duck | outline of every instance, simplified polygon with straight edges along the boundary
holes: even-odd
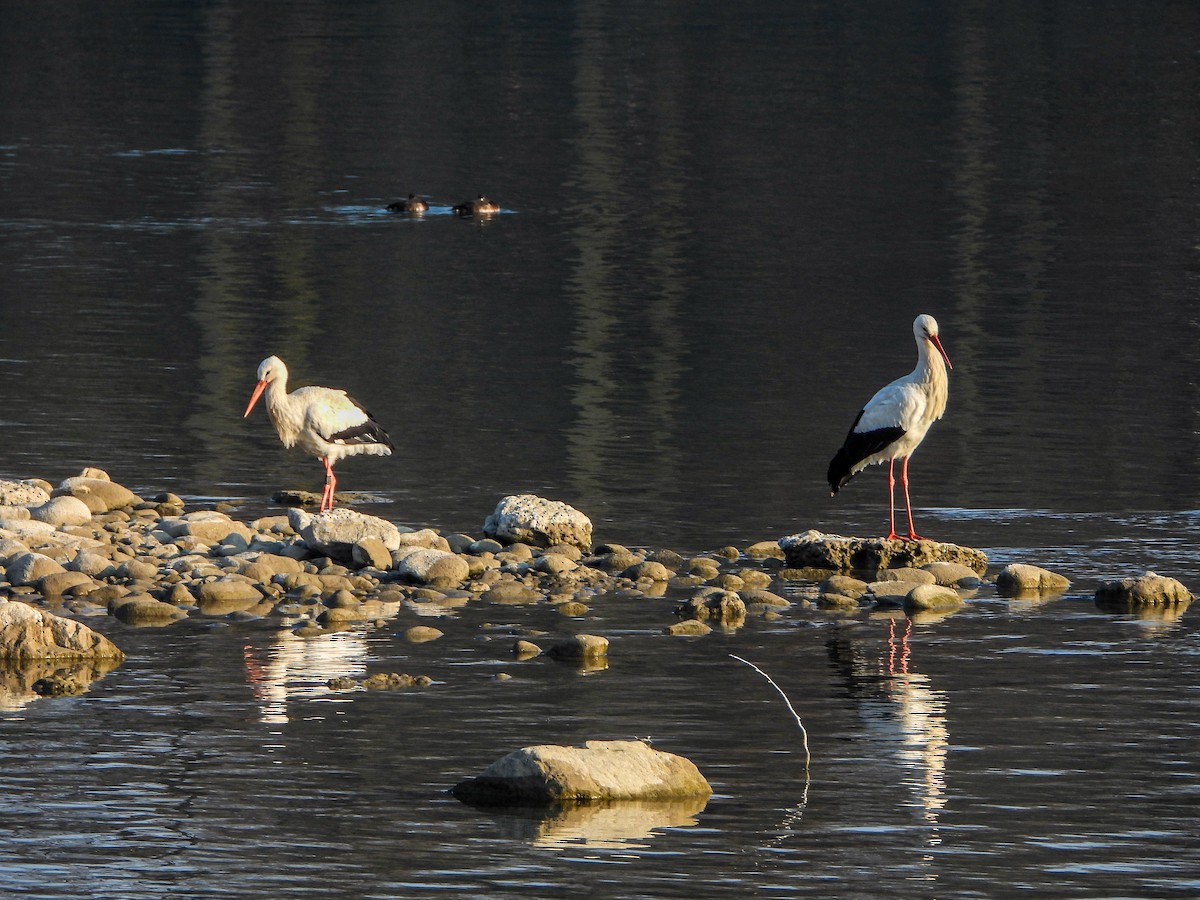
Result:
[[[459,216],[488,215],[500,212],[500,206],[481,193],[477,199],[452,206],[453,212]]]
[[[410,193],[406,199],[396,201],[390,204],[386,208],[388,211],[397,213],[404,212],[420,214],[428,211],[428,204],[423,200]]]

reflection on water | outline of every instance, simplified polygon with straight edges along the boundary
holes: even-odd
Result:
[[[676,801],[630,801],[571,805],[550,810],[509,810],[492,813],[504,836],[529,842],[535,847],[560,850],[575,847],[612,851],[626,851],[650,848],[656,833],[668,828],[680,829],[695,826],[707,803],[707,798],[690,798]]]
[[[244,662],[247,681],[252,689],[262,722],[270,724],[286,724],[295,712],[289,716],[289,705],[326,697],[334,693],[325,682],[338,677],[361,677],[366,671],[368,656],[365,633],[357,631],[341,631],[309,636],[299,636],[290,628],[277,630],[264,649],[247,644],[244,649]]]
[[[65,662],[61,660],[34,660],[22,663],[6,660],[0,661],[0,712],[18,712],[40,697],[59,692],[79,693],[85,690],[94,682],[120,665],[119,661],[107,659],[84,662]]]
[[[853,644],[833,643],[831,649],[865,727],[865,739],[877,745],[905,773],[900,781],[910,793],[918,821],[931,829],[923,839],[925,846],[931,848],[941,843],[938,828],[940,812],[947,802],[946,760],[949,743],[947,697],[945,693],[932,687],[930,677],[918,672],[913,657],[914,630],[919,628],[911,618],[903,618],[899,626],[895,618],[887,617],[886,626],[874,619],[872,633],[879,625],[886,629],[883,647],[877,651]]]

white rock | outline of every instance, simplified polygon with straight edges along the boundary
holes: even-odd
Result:
[[[380,540],[389,552],[397,551],[400,545],[400,533],[396,526],[381,518],[370,516],[342,507],[337,508],[313,515],[296,508],[289,510],[289,522],[310,550],[344,560],[353,562],[353,544],[365,539],[372,538]]]
[[[401,575],[426,584],[436,578],[448,578],[456,582],[464,581],[469,576],[470,568],[469,563],[455,554],[431,548],[414,547],[401,549],[392,554],[396,571]]]
[[[49,493],[40,487],[22,481],[0,480],[0,506],[15,506],[38,505],[50,499]]]
[[[590,552],[592,539],[592,523],[583,513],[563,502],[548,500],[528,493],[503,497],[483,525],[484,535],[509,543],[520,542],[543,547],[561,543],[572,545]]]
[[[84,502],[73,496],[59,496],[50,499],[41,505],[29,508],[30,513],[33,520],[50,524],[56,527],[82,525],[90,522],[92,514],[90,509]]]

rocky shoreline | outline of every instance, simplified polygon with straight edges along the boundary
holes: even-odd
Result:
[[[380,627],[408,611],[416,617],[445,614],[468,604],[551,605],[565,618],[561,635],[529,633],[513,641],[514,660],[542,655],[585,662],[605,659],[609,639],[587,632],[591,610],[611,595],[660,601],[664,633],[695,637],[743,626],[748,617],[794,615],[853,617],[876,611],[937,619],[986,590],[1003,597],[1052,597],[1069,589],[1066,578],[1028,564],[1013,564],[992,575],[983,552],[951,544],[849,538],[812,532],[689,556],[666,549],[633,549],[611,543],[593,546],[589,519],[568,505],[530,495],[504,497],[476,535],[405,528],[342,506],[316,516],[298,507],[243,523],[221,508],[190,509],[173,493],[143,499],[94,468],[54,485],[40,479],[0,482],[0,654],[21,684],[45,695],[70,694],[121,662],[121,651],[84,623],[108,615],[131,627],[165,627],[189,617],[232,622],[269,619],[303,637],[339,629]],[[1178,617],[1193,596],[1175,580],[1149,573],[1098,587],[1095,598],[1099,608],[1160,617]],[[422,676],[387,675],[370,685],[343,679],[335,688],[427,686]],[[436,627],[415,623],[402,634],[411,642],[433,640],[442,634]],[[39,612],[33,618],[14,605]]]

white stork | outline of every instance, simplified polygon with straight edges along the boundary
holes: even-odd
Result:
[[[320,508],[322,512],[333,507],[336,482],[332,466],[344,457],[362,454],[389,456],[394,448],[387,434],[369,413],[342,390],[316,386],[302,387],[287,393],[288,369],[280,358],[272,356],[262,361],[257,372],[258,380],[243,416],[247,417],[265,390],[268,415],[286,449],[298,444],[301,449],[321,459],[325,467],[326,480]]]
[[[948,398],[947,368],[953,368],[938,336],[938,324],[932,316],[923,313],[914,320],[913,330],[918,350],[918,362],[913,372],[881,388],[859,412],[843,444],[830,463],[827,476],[833,496],[856,474],[871,464],[888,461],[889,508],[890,528],[887,539],[896,539],[894,500],[894,460],[902,459],[901,479],[908,516],[908,540],[923,540],[914,530],[908,484],[908,459],[922,441],[931,425],[943,416]]]

